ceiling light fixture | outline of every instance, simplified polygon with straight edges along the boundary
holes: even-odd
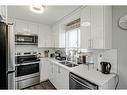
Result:
[[[45,6],[39,5],[34,5],[30,6],[31,11],[32,11],[39,14],[44,12]]]

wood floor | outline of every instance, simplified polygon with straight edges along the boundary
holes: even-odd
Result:
[[[45,89],[50,90],[55,90],[56,89],[53,85],[48,79],[47,81],[45,81],[39,84],[32,86],[29,87],[22,90],[47,90]]]

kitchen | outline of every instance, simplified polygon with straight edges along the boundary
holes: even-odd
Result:
[[[118,47],[117,38],[118,34],[114,33],[116,26],[122,31],[126,28],[121,20],[126,20],[126,15],[120,15],[121,19],[119,21],[119,28],[116,22],[118,22],[116,14],[118,15],[117,9],[125,10],[127,7],[110,6],[10,6],[0,6],[0,10],[1,18],[0,16],[1,26],[5,26],[5,21],[8,25],[8,49],[8,62],[11,62],[12,68],[8,74],[14,74],[9,76],[7,84],[1,78],[0,83],[3,83],[1,89],[22,89],[26,90],[31,89],[64,89],[62,90],[74,89],[123,89],[127,87],[121,80],[123,76],[119,75],[122,68],[121,68],[119,56],[120,50]],[[39,10],[40,7],[43,8],[42,14]]]

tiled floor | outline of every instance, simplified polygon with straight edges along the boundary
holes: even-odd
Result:
[[[47,90],[45,89],[50,90],[55,90],[56,89],[53,85],[48,79],[47,81],[45,81],[39,84],[23,89],[26,90]]]

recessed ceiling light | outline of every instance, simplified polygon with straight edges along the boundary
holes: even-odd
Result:
[[[45,6],[39,5],[33,5],[31,6],[30,7],[31,11],[35,12],[36,13],[43,13],[45,8]]]

